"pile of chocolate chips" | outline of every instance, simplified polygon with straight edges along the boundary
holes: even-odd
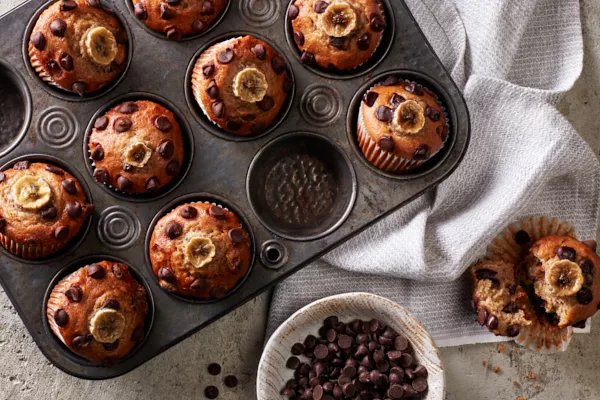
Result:
[[[324,320],[324,325],[318,330],[319,338],[312,335],[307,336],[303,343],[295,343],[291,350],[293,356],[287,360],[286,367],[295,370],[293,379],[289,380],[280,392],[284,399],[321,400],[346,399],[361,400],[422,398],[427,390],[427,369],[422,365],[417,365],[412,354],[409,341],[379,320],[364,321],[357,319],[347,324],[340,321],[337,316],[330,316]],[[303,363],[297,356],[304,356],[309,359]]]

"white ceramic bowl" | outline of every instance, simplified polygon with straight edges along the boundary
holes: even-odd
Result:
[[[268,341],[262,355],[258,369],[257,382],[257,400],[282,400],[280,392],[288,380],[293,378],[293,371],[285,367],[287,359],[292,356],[290,351],[293,344],[298,342],[302,343],[307,335],[312,334],[318,337],[317,332],[326,317],[333,315],[338,316],[341,321],[348,322],[356,318],[364,320],[370,320],[376,318],[406,337],[411,343],[417,363],[424,365],[428,371],[428,382],[429,390],[423,399],[430,400],[445,400],[445,381],[443,368],[439,353],[432,339],[424,328],[407,310],[388,299],[368,293],[348,293],[329,297],[314,302],[299,310],[284,322],[275,332]]]

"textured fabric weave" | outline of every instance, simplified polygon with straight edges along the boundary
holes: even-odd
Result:
[[[463,273],[483,253],[491,238],[512,222],[529,215],[544,215],[564,218],[576,226],[579,238],[595,238],[600,184],[600,166],[593,152],[554,107],[562,94],[570,89],[581,73],[583,58],[583,49],[578,0],[406,0],[408,5],[438,55],[462,90],[471,114],[472,137],[469,149],[461,165],[444,183],[278,285],[274,292],[269,320],[268,335],[287,317],[303,305],[329,295],[352,291],[367,291],[388,297],[406,307],[421,320],[441,346],[497,340],[494,336],[474,323],[469,304],[469,287]]]

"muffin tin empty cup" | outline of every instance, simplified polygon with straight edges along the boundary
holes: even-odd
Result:
[[[25,135],[31,119],[31,98],[26,85],[19,73],[5,62],[0,59],[0,156],[6,154],[14,148]]]

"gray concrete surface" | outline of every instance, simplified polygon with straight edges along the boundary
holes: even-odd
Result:
[[[264,338],[264,326],[268,304],[268,294],[263,295],[123,377],[107,381],[91,382],[70,377],[52,366],[44,357],[33,342],[5,294],[0,289],[0,399],[77,399],[88,398],[96,400],[119,399],[202,399],[205,386],[213,384],[221,389],[220,400],[254,399],[254,377]],[[566,353],[548,356],[534,354],[507,343],[504,352],[499,353],[496,344],[464,346],[441,350],[447,373],[448,400],[477,400],[516,399],[521,396],[528,400],[548,400],[571,399],[585,400],[600,399],[600,316],[596,316],[593,323],[595,327],[590,335],[577,335]],[[583,0],[581,4],[586,53],[584,71],[581,79],[560,105],[560,109],[596,151],[600,155],[600,137],[597,117],[600,113],[600,3],[596,0]],[[236,374],[240,379],[240,384],[236,390],[225,389],[221,379],[227,374]],[[206,366],[215,360],[223,365],[221,377],[211,377],[206,371]],[[21,0],[0,0],[1,15]],[[501,367],[498,373],[493,372],[494,365]],[[483,366],[484,360],[490,364],[487,368]],[[535,379],[529,377],[533,371]]]

